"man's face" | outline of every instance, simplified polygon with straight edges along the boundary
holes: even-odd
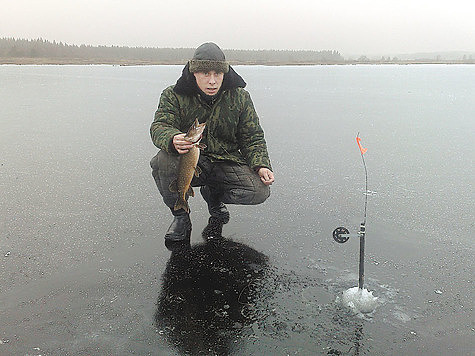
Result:
[[[216,95],[221,87],[225,73],[213,71],[210,71],[206,73],[202,72],[198,72],[194,73],[198,87],[207,95],[212,96]]]

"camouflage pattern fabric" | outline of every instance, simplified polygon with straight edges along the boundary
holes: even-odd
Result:
[[[186,132],[197,117],[199,123],[206,122],[206,128],[201,142],[208,146],[200,153],[216,161],[225,160],[246,164],[253,169],[260,167],[265,167],[272,169],[262,128],[249,93],[244,88],[235,88],[223,91],[210,106],[198,95],[180,95],[173,90],[174,86],[170,86],[163,91],[160,100],[150,131],[153,143],[159,148],[170,153],[176,153],[172,143],[173,135]]]

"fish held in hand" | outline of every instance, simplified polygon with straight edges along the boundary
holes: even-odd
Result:
[[[177,178],[170,183],[169,190],[172,192],[178,192],[179,194],[178,198],[174,206],[174,211],[184,209],[188,214],[190,210],[187,200],[188,196],[194,197],[194,193],[191,186],[191,182],[194,176],[198,176],[201,172],[200,168],[197,165],[199,158],[200,150],[206,147],[205,145],[200,143],[206,123],[199,123],[196,118],[195,121],[189,129],[184,137],[184,140],[189,141],[192,146],[187,153],[180,155],[178,167]]]

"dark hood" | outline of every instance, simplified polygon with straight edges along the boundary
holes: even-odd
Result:
[[[178,79],[176,84],[173,90],[178,94],[185,95],[189,96],[199,92],[194,75],[189,71],[189,63],[187,63],[182,72],[182,76]],[[240,75],[235,72],[233,68],[229,65],[229,72],[224,74],[223,84],[220,91],[231,89],[239,88],[244,88],[246,85],[246,83]]]

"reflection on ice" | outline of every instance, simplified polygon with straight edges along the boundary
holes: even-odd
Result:
[[[173,251],[162,278],[162,289],[158,299],[158,304],[155,319],[159,335],[163,335],[170,344],[181,353],[195,355],[228,355],[236,345],[245,328],[254,323],[254,315],[250,311],[259,292],[259,280],[263,277],[267,264],[267,257],[249,246],[225,239],[192,246],[185,244],[178,246],[166,246]]]

